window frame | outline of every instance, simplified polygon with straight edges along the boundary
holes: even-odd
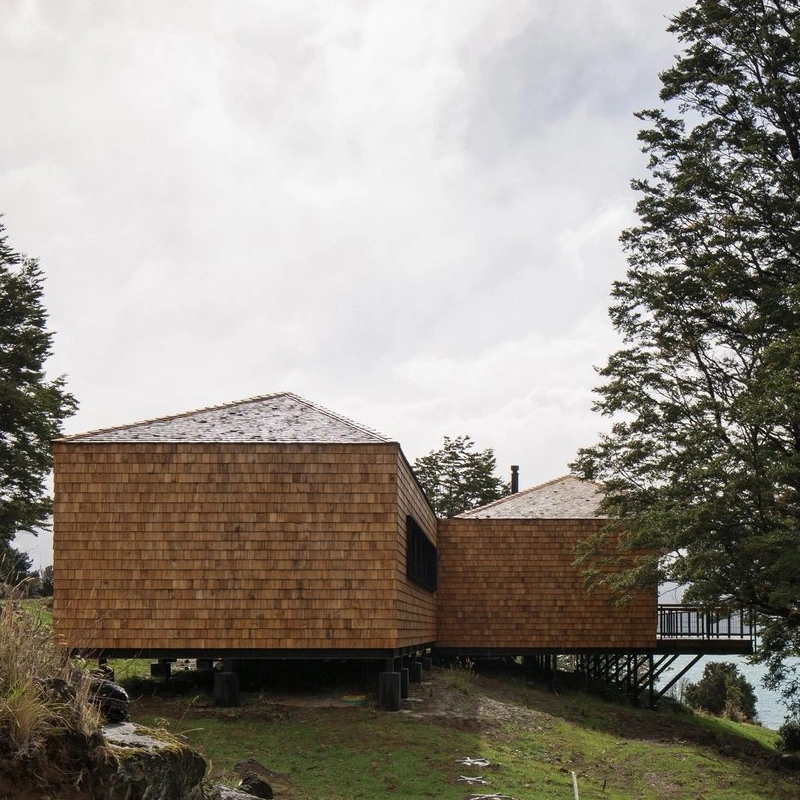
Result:
[[[412,515],[408,514],[406,518],[406,576],[412,581],[423,588],[431,592],[435,592],[437,588],[437,549],[423,529]]]

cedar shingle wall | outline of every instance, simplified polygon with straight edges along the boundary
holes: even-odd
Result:
[[[437,644],[442,647],[516,648],[655,647],[657,604],[655,591],[642,593],[634,605],[616,607],[606,589],[588,593],[578,569],[572,566],[575,542],[603,524],[603,520],[564,520],[453,519],[439,522],[439,550],[438,627]]]
[[[435,641],[436,635],[436,606],[435,593],[421,587],[406,577],[406,518],[410,513],[435,545],[437,540],[437,523],[436,518],[415,479],[403,455],[398,453],[398,468],[397,556],[396,560],[398,588],[398,647],[406,647]]]
[[[114,648],[390,648],[396,647],[397,445],[164,444],[75,442],[55,444],[55,608],[58,631],[71,646]]]

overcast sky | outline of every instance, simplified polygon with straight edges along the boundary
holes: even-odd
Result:
[[[294,0],[1,0],[0,59],[4,120],[0,128],[0,207],[11,246],[41,260],[55,345],[50,374],[65,374],[81,408],[65,429],[75,433],[279,391],[292,391],[398,440],[410,461],[440,446],[444,435],[470,434],[481,448],[494,447],[502,473],[519,463],[523,488],[561,475],[580,446],[591,444],[606,423],[590,411],[595,370],[618,344],[607,317],[610,283],[626,273],[617,235],[634,220],[630,179],[645,172],[633,111],[657,105],[658,77],[680,46],[665,30],[669,17],[687,3],[674,0]],[[34,555],[48,563],[47,539]]]

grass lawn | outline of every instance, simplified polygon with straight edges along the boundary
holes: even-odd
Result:
[[[568,800],[573,797],[571,772],[577,775],[581,799],[724,800],[795,800],[800,794],[800,774],[783,771],[775,748],[775,733],[765,729],[671,711],[653,711],[616,705],[582,693],[555,694],[508,678],[477,676],[466,681],[437,669],[414,687],[406,710],[393,714],[341,702],[345,688],[310,693],[269,691],[242,695],[242,705],[233,709],[215,709],[207,693],[190,691],[162,697],[149,691],[134,699],[133,721],[178,733],[207,757],[213,781],[236,785],[235,764],[253,758],[277,774],[269,779],[279,797],[301,799],[375,798],[463,800],[475,793],[500,793],[524,800]],[[467,767],[457,762],[464,757],[489,759],[489,767]],[[485,778],[490,784],[472,786],[458,780],[460,775]]]

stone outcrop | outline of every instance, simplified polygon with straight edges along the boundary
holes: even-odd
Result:
[[[127,721],[109,724],[89,739],[73,734],[64,734],[53,738],[49,745],[34,758],[13,758],[6,754],[0,740],[0,799],[29,800],[95,800],[99,798],[106,800],[252,800],[256,797],[271,797],[271,787],[251,771],[247,774],[258,794],[222,786],[212,786],[205,780],[206,764],[202,756],[183,742],[167,733],[151,730]]]
[[[257,775],[258,770],[253,769],[246,774],[238,789],[221,786],[211,786],[203,781],[206,769],[205,759],[187,745],[167,734],[152,731],[129,722],[104,726],[103,734],[112,756],[113,768],[103,779],[107,800],[250,800],[274,797],[270,785]],[[253,761],[264,773],[268,771]]]
[[[168,735],[147,730],[129,722],[123,722],[104,726],[103,733],[112,757],[103,781],[109,800],[208,800],[212,800],[214,794],[202,784],[206,768],[204,759],[187,745]]]

